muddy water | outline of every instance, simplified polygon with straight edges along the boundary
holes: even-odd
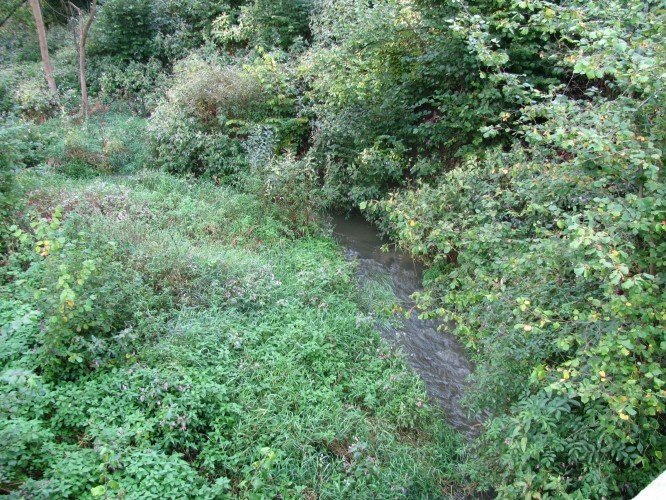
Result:
[[[474,429],[479,423],[466,415],[460,404],[466,385],[466,379],[472,368],[461,346],[450,332],[443,328],[438,331],[439,323],[429,320],[421,320],[416,313],[400,321],[397,325],[383,329],[383,335],[388,341],[402,349],[409,363],[424,381],[428,393],[432,400],[442,408],[452,426],[468,435],[475,434]],[[388,278],[394,292],[404,311],[415,308],[410,296],[422,287],[422,268],[407,255],[393,250],[384,253],[380,248],[387,242],[380,238],[375,229],[360,216],[346,217],[333,215],[334,235],[347,250],[348,258],[358,260],[361,279],[377,279]]]

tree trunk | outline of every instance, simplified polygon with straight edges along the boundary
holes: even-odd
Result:
[[[45,29],[40,6],[39,0],[29,0],[30,6],[31,6],[37,30],[41,54],[45,76],[50,90],[54,95],[57,91],[57,88],[54,77],[54,71],[49,56]]]
[[[85,47],[89,30],[92,24],[96,12],[97,0],[93,0],[90,9],[88,19],[84,22],[83,12],[76,6],[70,2],[70,5],[77,11],[79,19],[79,41],[78,45],[79,63],[79,74],[82,102],[82,111],[83,119],[87,120],[89,113],[89,102],[87,89],[85,63]]]

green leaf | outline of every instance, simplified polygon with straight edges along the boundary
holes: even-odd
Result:
[[[91,493],[93,497],[99,497],[105,494],[107,488],[103,485],[99,485],[91,489]]]

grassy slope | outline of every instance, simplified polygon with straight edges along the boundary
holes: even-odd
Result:
[[[401,496],[436,497],[445,493],[445,471],[452,460],[458,441],[425,404],[422,384],[380,340],[371,311],[363,307],[353,269],[334,242],[325,235],[300,240],[284,232],[274,211],[253,197],[207,183],[184,180],[160,173],[144,171],[122,176],[81,176],[81,166],[62,165],[58,168],[24,172],[18,179],[27,211],[47,217],[58,206],[65,208],[63,230],[91,249],[116,242],[112,259],[122,274],[131,270],[136,286],[112,274],[97,286],[97,294],[124,296],[133,314],[121,356],[105,358],[69,381],[41,375],[38,353],[44,332],[38,307],[28,289],[31,282],[43,285],[55,266],[45,257],[0,290],[2,337],[0,343],[2,409],[0,437],[4,443],[2,487],[58,496],[87,496],[104,486],[107,494],[170,496],[232,494],[372,498]]]

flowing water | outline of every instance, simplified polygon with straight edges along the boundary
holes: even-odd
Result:
[[[438,330],[440,323],[430,320],[421,320],[415,312],[395,326],[382,328],[383,336],[391,343],[400,347],[413,368],[424,381],[428,394],[444,411],[451,425],[467,435],[473,435],[479,422],[467,416],[460,404],[472,366],[456,338],[445,328]],[[360,216],[333,216],[334,234],[337,239],[347,250],[348,258],[358,260],[361,279],[374,280],[388,277],[394,293],[405,311],[414,308],[414,303],[410,296],[421,288],[422,278],[422,268],[406,254],[392,250],[385,252],[380,248],[387,243],[380,238],[376,230]]]

